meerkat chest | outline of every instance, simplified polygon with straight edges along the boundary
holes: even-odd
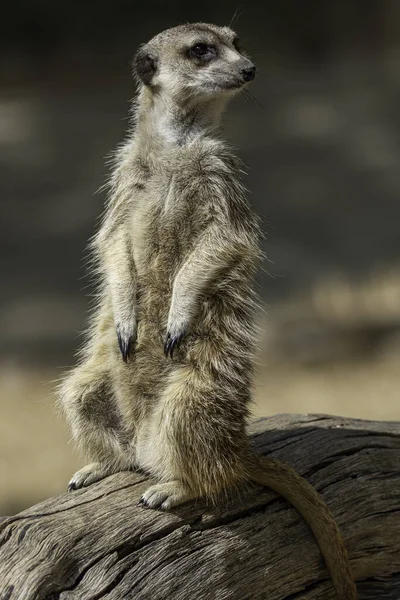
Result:
[[[161,262],[169,270],[182,256],[187,245],[191,229],[191,216],[185,198],[185,194],[177,183],[177,179],[173,173],[149,179],[135,199],[132,212],[131,225],[132,244],[135,264],[140,273],[156,263],[161,269]]]

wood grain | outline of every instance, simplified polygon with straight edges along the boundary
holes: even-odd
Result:
[[[122,599],[153,600],[259,600],[335,599],[328,573],[314,538],[298,513],[272,491],[265,489],[253,489],[215,509],[198,501],[167,513],[140,508],[135,504],[150,483],[146,476],[134,473],[118,473],[86,489],[52,498],[0,523],[0,600],[118,600]],[[357,582],[360,599],[400,600],[400,423],[366,421],[319,415],[278,415],[253,422],[250,427],[255,450],[276,457],[290,464],[316,487],[332,510],[345,538]]]

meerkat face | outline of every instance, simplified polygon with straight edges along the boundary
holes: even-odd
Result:
[[[238,91],[255,77],[255,67],[241,49],[237,35],[229,28],[199,23],[190,25],[183,25],[166,30],[155,37],[147,44],[141,47],[136,55],[134,64],[136,75],[142,84],[149,87],[155,94],[159,93],[166,94],[175,100],[207,99],[211,97],[224,95],[228,97]]]

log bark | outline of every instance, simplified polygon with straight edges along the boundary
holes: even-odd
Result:
[[[328,573],[315,540],[296,510],[271,490],[257,488],[245,493],[215,510],[198,501],[166,513],[137,507],[136,503],[149,484],[147,477],[136,473],[118,473],[88,488],[50,499],[0,523],[0,600],[118,600],[125,599],[146,600],[254,600],[335,599],[334,593]],[[360,600],[400,600],[400,424],[357,420],[321,415],[279,415],[253,422],[250,429],[256,451],[278,458],[290,464],[316,487],[330,507],[343,533],[357,582]]]

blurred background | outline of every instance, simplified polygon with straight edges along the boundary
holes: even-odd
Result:
[[[255,392],[255,414],[266,415],[281,412],[316,412],[385,420],[399,419],[400,343],[400,3],[395,0],[275,1],[236,3],[225,1],[135,3],[126,1],[74,3],[13,1],[0,24],[0,179],[1,206],[0,387],[0,515],[11,514],[65,489],[70,476],[84,462],[69,442],[69,432],[54,408],[54,382],[73,361],[88,314],[91,288],[84,265],[85,247],[103,207],[104,193],[95,193],[109,175],[105,158],[123,138],[133,89],[130,61],[137,46],[165,28],[184,22],[200,20],[233,25],[257,65],[257,77],[250,89],[254,99],[237,98],[230,107],[225,122],[226,135],[248,167],[247,185],[254,208],[263,216],[268,258],[258,279],[265,312],[259,316],[262,329]]]

